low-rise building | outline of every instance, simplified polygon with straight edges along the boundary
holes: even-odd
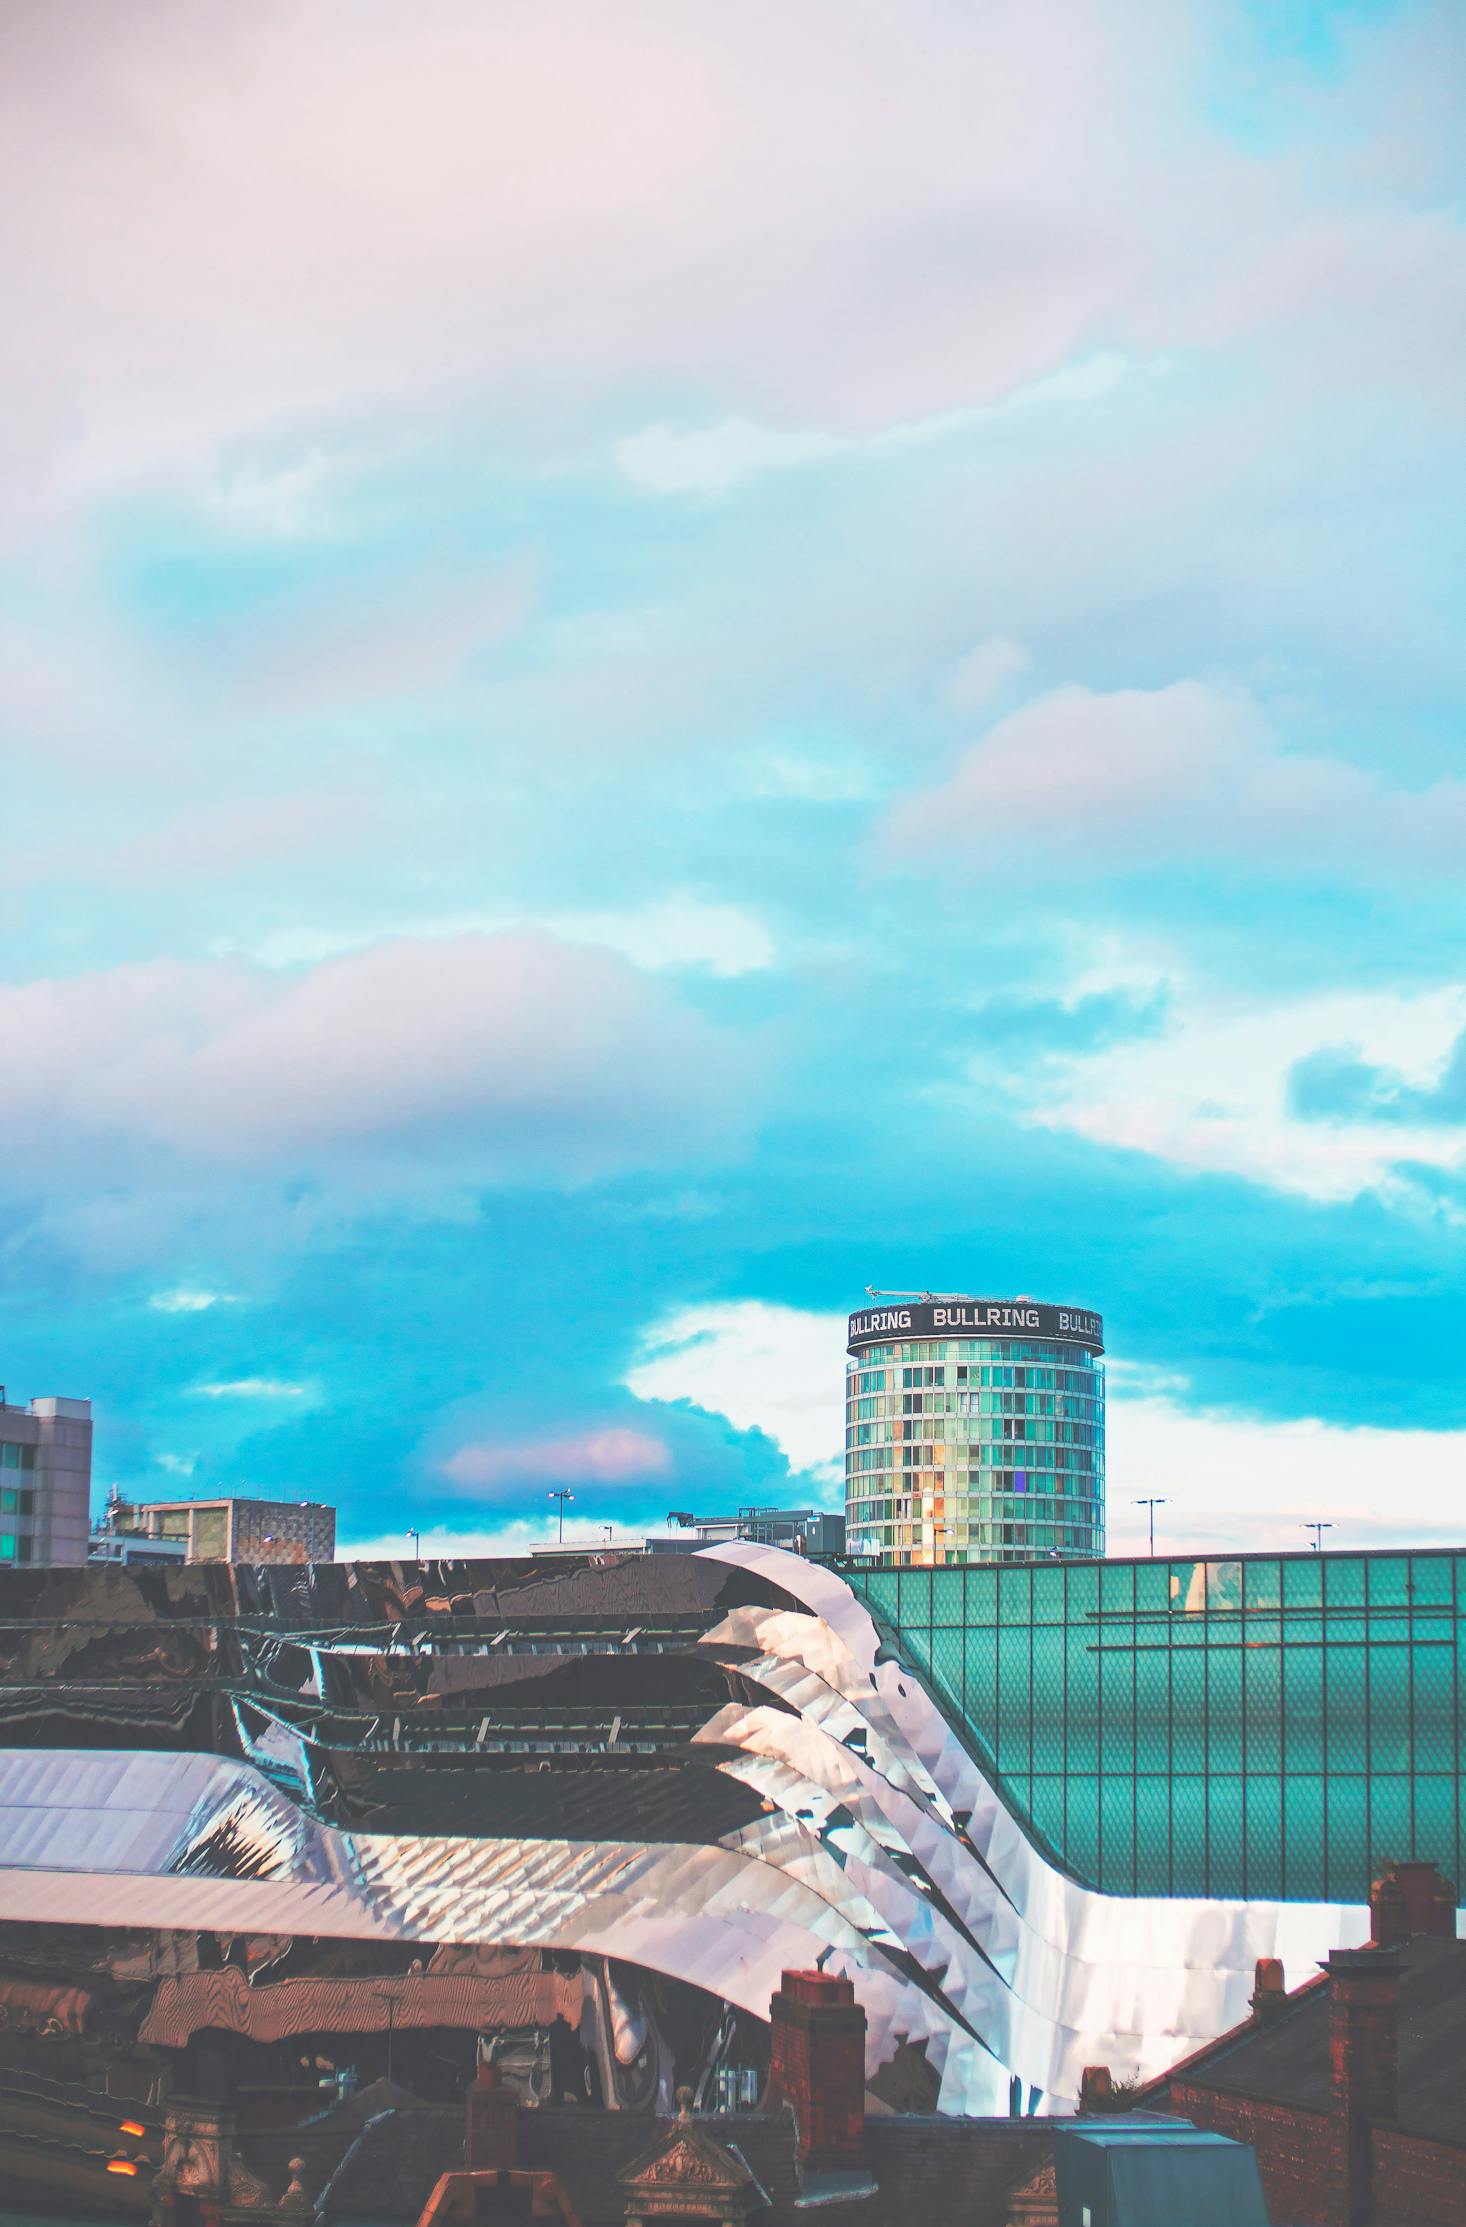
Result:
[[[332,1561],[335,1550],[336,1510],[327,1504],[223,1496],[131,1505],[120,1501],[109,1505],[109,1520],[93,1541],[92,1560],[172,1559],[180,1548],[182,1560],[260,1563],[308,1563]],[[149,1547],[163,1550],[149,1556]]]

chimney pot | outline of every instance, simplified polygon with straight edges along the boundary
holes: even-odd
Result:
[[[1105,2115],[1110,2111],[1113,2101],[1113,2083],[1111,2071],[1107,2063],[1083,2067],[1079,2103],[1080,2115]]]
[[[1256,2021],[1267,2022],[1275,2019],[1288,2007],[1283,1962],[1276,1958],[1259,1958],[1255,1965],[1255,1984],[1250,2006]]]

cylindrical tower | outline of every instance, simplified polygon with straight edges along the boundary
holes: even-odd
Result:
[[[846,1418],[847,1548],[902,1564],[1096,1557],[1104,1553],[1104,1382],[1102,1321],[1095,1312],[1023,1300],[997,1301],[925,1294],[909,1299],[877,1298],[849,1321]]]

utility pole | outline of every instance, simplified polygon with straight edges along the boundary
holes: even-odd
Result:
[[[1155,1552],[1155,1520],[1154,1511],[1157,1506],[1168,1504],[1164,1497],[1137,1498],[1133,1504],[1146,1507],[1148,1511],[1149,1545],[1149,1554],[1153,1559]]]
[[[1322,1531],[1335,1527],[1331,1521],[1323,1521],[1313,1520],[1304,1523],[1302,1527],[1312,1534],[1312,1547],[1315,1552],[1320,1552],[1322,1547]]]
[[[575,1498],[573,1492],[564,1488],[550,1491],[548,1497],[559,1503],[558,1512],[558,1542],[563,1544],[563,1531],[565,1504]]]

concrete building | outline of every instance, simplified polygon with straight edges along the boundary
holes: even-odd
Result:
[[[1090,1311],[1028,1300],[978,1300],[952,1295],[872,1294],[872,1305],[849,1318],[846,1404],[846,1512],[849,1551],[900,1565],[1024,1562],[1040,1558],[1100,1557],[1104,1551],[1105,1403],[1102,1318]]]
[[[111,1537],[127,1542],[182,1542],[184,1560],[259,1563],[297,1563],[330,1562],[335,1556],[336,1510],[327,1504],[224,1496],[143,1504],[120,1510],[111,1528]],[[116,1559],[115,1555],[98,1554],[96,1559]]]
[[[35,1398],[26,1405],[11,1404],[0,1386],[0,1563],[82,1564],[87,1558],[91,1479],[92,1426],[90,1401],[55,1397]]]

